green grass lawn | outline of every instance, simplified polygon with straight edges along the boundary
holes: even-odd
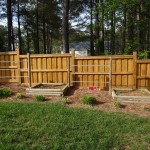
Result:
[[[116,150],[124,150],[128,149],[139,150],[146,150],[150,149],[150,119],[118,113],[108,113],[96,110],[86,109],[69,108],[64,106],[54,104],[42,103],[27,103],[5,102],[0,102],[0,150],[10,149],[21,150],[38,149],[36,150],[47,149],[68,150],[66,149],[75,150],[107,150],[111,149]]]

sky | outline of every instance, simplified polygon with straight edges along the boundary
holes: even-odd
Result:
[[[0,21],[0,25],[8,26],[7,25],[7,20],[5,19],[1,20]]]

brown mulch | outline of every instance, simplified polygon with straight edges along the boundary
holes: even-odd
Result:
[[[150,104],[144,103],[145,104],[139,103],[122,103],[123,108],[115,108],[113,105],[113,101],[114,101],[111,95],[110,96],[108,91],[99,90],[95,91],[85,88],[81,88],[73,87],[75,88],[70,88],[67,93],[66,96],[67,97],[69,102],[67,106],[72,107],[88,108],[92,109],[96,109],[108,112],[121,112],[130,114],[134,114],[140,116],[150,117]],[[30,95],[26,95],[26,88],[28,88],[29,87],[17,84],[6,84],[0,83],[0,88],[8,88],[13,92],[11,96],[12,97],[10,97],[3,99],[1,97],[0,101],[9,101],[28,102],[34,102],[34,96]],[[81,99],[84,96],[92,96],[96,97],[97,103],[97,104],[93,106],[89,106],[82,104]],[[45,103],[50,102],[56,102],[56,103],[60,101],[60,97],[56,96],[45,96],[46,100]],[[22,99],[17,99],[16,97],[16,93],[22,93],[25,97]],[[147,109],[144,109],[145,108]]]

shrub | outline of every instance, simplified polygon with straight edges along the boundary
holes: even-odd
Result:
[[[11,95],[11,91],[9,89],[5,88],[0,88],[0,97],[3,97],[1,98],[5,97],[9,97]]]
[[[150,111],[150,108],[148,106],[144,105],[141,106],[143,110],[148,111]]]
[[[113,104],[116,108],[121,108],[122,106],[120,102],[116,101],[114,101]]]
[[[146,50],[141,50],[143,51],[140,51],[138,55],[139,57],[139,59],[148,59],[150,55],[150,51]]]
[[[91,105],[96,103],[96,98],[95,97],[85,96],[81,99],[83,103],[84,104]]]
[[[25,96],[21,93],[17,93],[16,96],[16,98],[21,99]]]
[[[35,100],[39,102],[41,102],[45,100],[45,97],[41,95],[37,95],[36,97],[35,95]]]
[[[60,100],[61,103],[66,104],[68,103],[68,98],[64,97],[63,96]]]

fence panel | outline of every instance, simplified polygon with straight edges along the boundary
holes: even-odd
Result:
[[[137,60],[137,88],[146,88],[144,87],[149,88],[150,88],[150,60]]]
[[[89,56],[87,57],[75,57],[75,81],[77,81],[76,85],[81,86],[85,86],[91,85],[102,88],[103,89],[108,89],[109,84],[108,83],[110,79],[110,58],[109,56],[103,57],[105,56],[100,56],[92,57],[94,56]],[[133,75],[134,73],[133,60],[133,56],[127,56],[112,56],[112,87],[133,87],[134,83]],[[81,82],[83,81],[88,81],[86,82]]]
[[[109,84],[105,82],[109,82],[110,66],[110,57],[101,57],[97,56],[93,57],[94,56],[89,56],[87,57],[75,57],[74,66],[73,66],[75,71],[74,74],[75,74],[75,78],[74,81],[77,86],[82,86],[86,87],[92,85],[97,87],[106,88],[108,89],[108,86]]]
[[[68,74],[68,57],[70,62],[72,54],[44,54],[46,55],[40,54],[32,54],[30,55],[30,59],[31,81],[32,85],[35,85],[39,83],[68,83],[68,75],[69,75],[71,79],[71,74]],[[25,55],[21,55],[20,58],[22,63],[21,65],[23,70],[21,70],[21,72],[22,76],[26,76],[28,74],[28,70],[26,70],[25,60],[27,60],[27,56]],[[28,82],[29,81],[24,78],[22,80],[23,83],[27,84]],[[69,67],[70,71],[71,71],[71,66],[70,69]]]
[[[0,52],[0,82],[18,82],[18,77],[15,77],[19,75],[18,74],[19,70],[17,70],[18,68],[17,63],[18,65],[17,52]]]
[[[134,73],[133,60],[133,56],[112,56],[112,87],[133,87],[134,83],[133,75]]]

